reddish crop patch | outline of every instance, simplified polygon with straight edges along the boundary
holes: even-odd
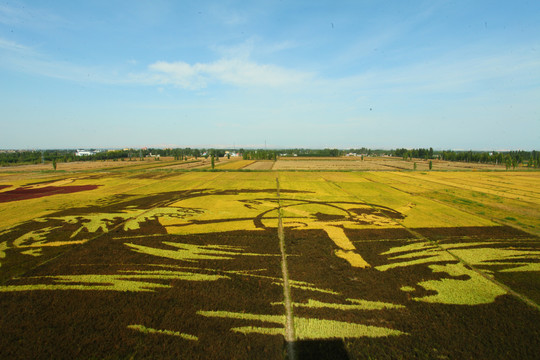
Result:
[[[0,203],[7,202],[24,200],[43,197],[60,194],[66,194],[84,191],[97,189],[99,185],[81,185],[77,186],[49,186],[38,188],[30,188],[22,187],[12,190],[0,193]]]
[[[10,187],[12,186],[10,185],[0,185],[0,190]]]

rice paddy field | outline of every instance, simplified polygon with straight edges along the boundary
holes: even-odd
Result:
[[[234,160],[216,163],[216,171],[206,171],[209,163],[192,163],[198,171],[172,161],[144,162],[130,166],[78,168],[55,172],[30,167],[3,169],[0,176],[0,358],[13,359],[46,358],[120,359],[284,359],[538,359],[540,338],[540,171],[445,171],[408,171],[409,162],[396,159],[392,169],[386,159],[363,161],[372,167],[363,171],[343,171],[341,162],[327,163],[319,169],[305,168],[301,159],[296,168],[275,163]]]

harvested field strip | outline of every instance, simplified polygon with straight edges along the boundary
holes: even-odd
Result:
[[[291,170],[327,171],[330,170],[336,171],[351,170],[383,170],[387,169],[385,165],[357,160],[330,160],[308,159],[301,159],[299,160],[277,160],[272,169],[284,171]]]
[[[162,166],[161,168],[168,170],[184,170],[196,168],[203,166],[207,166],[209,164],[205,163],[204,159],[200,159],[202,160],[193,160],[185,162],[178,163],[166,165],[167,166]]]
[[[216,169],[227,170],[235,170],[244,168],[254,163],[256,161],[252,160],[231,160],[223,164],[217,163],[215,167]]]
[[[266,170],[272,170],[274,166],[275,162],[276,161],[268,160],[259,160],[245,167],[244,169],[249,170],[255,170],[259,171]]]

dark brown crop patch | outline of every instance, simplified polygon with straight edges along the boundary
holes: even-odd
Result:
[[[334,293],[320,293],[296,287],[292,287],[292,302],[298,304],[294,309],[294,317],[306,317],[341,321],[394,329],[404,332],[406,335],[376,338],[364,337],[343,339],[345,348],[352,358],[392,359],[397,358],[472,358],[485,359],[507,357],[522,359],[534,358],[536,349],[540,344],[539,312],[516,298],[508,295],[499,296],[491,303],[475,305],[458,305],[424,302],[417,299],[437,295],[435,291],[426,289],[417,284],[427,281],[437,281],[449,279],[456,281],[468,281],[469,275],[456,276],[434,271],[427,265],[454,264],[458,261],[437,261],[425,264],[420,263],[378,271],[375,267],[393,262],[392,257],[399,254],[383,255],[388,249],[421,243],[398,239],[383,241],[355,242],[356,249],[373,267],[365,269],[354,268],[335,255],[336,246],[319,230],[286,230],[287,248],[290,255],[288,259],[290,280],[311,283],[313,287],[333,291]],[[358,299],[402,306],[397,308],[341,310],[335,305],[355,305],[350,299]],[[535,286],[528,276],[522,279],[514,278],[515,284]],[[363,230],[347,230],[347,234],[351,240],[363,234]],[[310,352],[311,347],[325,346],[316,342],[304,344],[309,347],[302,352]],[[309,307],[309,301],[321,302],[317,306]],[[504,273],[509,285],[512,273]]]
[[[157,358],[198,358],[213,359],[230,358],[273,359],[283,357],[283,338],[280,334],[269,335],[235,332],[234,328],[267,327],[271,329],[282,328],[281,324],[267,323],[255,319],[215,316],[211,314],[246,314],[256,317],[260,315],[280,318],[284,311],[281,305],[283,290],[280,282],[279,247],[273,231],[237,232],[184,236],[164,234],[160,236],[115,238],[113,234],[106,234],[86,243],[6,284],[10,286],[23,285],[71,285],[85,287],[108,285],[98,281],[77,281],[89,274],[101,275],[132,282],[142,281],[162,286],[149,291],[71,290],[40,290],[12,292],[0,292],[0,311],[5,315],[0,318],[0,344],[3,356],[14,358],[34,358],[38,357],[59,358]],[[198,245],[227,252],[227,259],[209,259],[186,261],[152,253],[141,253],[127,243],[159,250],[173,250],[178,248],[170,244]],[[166,278],[175,273],[194,274],[194,280]],[[199,281],[197,275],[219,277],[210,281]]]

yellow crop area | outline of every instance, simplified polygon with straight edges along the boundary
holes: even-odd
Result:
[[[231,160],[216,164],[216,171],[176,168],[174,162],[147,162],[100,171],[94,169],[45,174],[34,172],[3,173],[0,179],[0,301],[3,307],[1,324],[2,348],[15,352],[19,346],[11,334],[23,334],[52,353],[43,340],[49,332],[71,346],[90,338],[107,350],[94,349],[96,357],[149,357],[166,348],[177,358],[206,357],[208,350],[215,347],[224,358],[274,358],[282,356],[283,342],[318,348],[336,346],[358,359],[368,350],[377,358],[406,358],[411,347],[418,349],[421,358],[457,358],[466,339],[474,337],[481,352],[469,348],[465,358],[484,357],[496,339],[505,353],[512,353],[505,341],[534,349],[540,314],[540,172],[400,171],[410,163],[397,159],[352,159],[315,159],[266,161],[257,171],[245,171],[255,160]],[[68,332],[61,324],[78,324],[81,334]],[[490,319],[504,327],[491,330],[484,325]],[[364,168],[379,171],[349,171]],[[108,344],[110,336],[118,346]]]

